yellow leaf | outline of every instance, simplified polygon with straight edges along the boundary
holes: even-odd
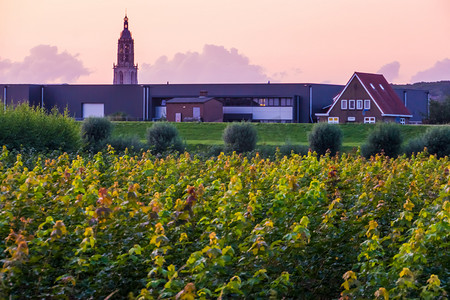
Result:
[[[368,230],[376,229],[378,227],[378,223],[376,221],[372,220],[369,222],[369,228]]]
[[[349,282],[346,280],[341,286],[345,288],[345,290],[349,290]]]
[[[267,220],[264,224],[264,226],[268,227],[273,228],[273,222],[271,220]]]
[[[184,240],[188,240],[188,237],[186,233],[181,233],[179,240],[179,242],[183,242]]]
[[[407,199],[403,206],[405,210],[411,211],[414,207],[415,205],[408,199]]]
[[[440,284],[440,281],[437,275],[432,274],[428,280],[427,281],[428,284],[432,286],[435,285],[433,286],[438,286],[439,288]]]
[[[402,277],[406,276],[410,277],[413,277],[414,275],[410,270],[409,268],[402,268],[404,269],[400,272],[399,276]]]

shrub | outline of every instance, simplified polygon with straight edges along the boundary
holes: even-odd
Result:
[[[238,153],[249,152],[254,150],[257,142],[257,132],[255,128],[252,124],[244,122],[239,123],[232,123],[228,125],[225,129],[223,133],[223,138],[225,145],[225,151],[235,151]]]
[[[403,152],[409,156],[410,156],[414,153],[416,154],[420,152],[423,152],[425,147],[425,143],[422,136],[415,138],[408,141],[408,142],[404,148]]]
[[[184,146],[180,137],[178,131],[175,126],[169,123],[163,122],[154,123],[152,127],[148,128],[147,133],[147,141],[153,153],[162,153],[168,151],[178,151],[180,152],[184,150]]]
[[[400,132],[399,125],[394,123],[378,123],[373,131],[369,135],[366,142],[361,149],[363,156],[369,157],[378,153],[384,153],[386,156],[393,157],[397,156],[400,152],[402,143],[402,137]]]
[[[84,120],[81,129],[81,134],[84,144],[86,148],[95,152],[101,149],[105,144],[106,140],[110,137],[112,129],[112,123],[106,118],[93,117],[89,117]]]
[[[424,133],[423,140],[424,144],[427,148],[429,153],[432,154],[439,156],[437,157],[442,157],[450,155],[450,127],[446,126],[441,126],[437,127],[430,128]]]
[[[60,150],[68,152],[77,150],[79,146],[79,130],[75,121],[68,116],[67,110],[62,114],[55,108],[48,114],[44,108],[29,106],[29,103],[23,103],[16,106],[4,106],[0,104],[0,144],[5,146],[10,149],[33,149],[37,151],[43,151]]]
[[[333,157],[340,149],[342,144],[342,131],[338,125],[336,125],[325,123],[318,123],[313,126],[313,128],[308,137],[309,143],[311,150],[316,152],[320,155],[324,155],[328,149]]]
[[[308,146],[302,145],[296,145],[288,143],[285,143],[287,144],[281,146],[279,149],[281,155],[285,156],[289,156],[293,153],[294,154],[304,155],[308,154],[309,148]]]
[[[126,150],[127,148],[129,152],[138,152],[142,149],[146,148],[145,144],[143,144],[137,136],[117,136],[119,137],[114,137],[110,138],[107,140],[107,144],[111,145],[116,151],[122,152]]]

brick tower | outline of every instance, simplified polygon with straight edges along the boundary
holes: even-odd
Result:
[[[113,84],[138,84],[137,78],[137,74],[138,66],[134,64],[134,41],[128,28],[128,19],[125,13],[124,24],[124,28],[122,32],[118,41],[118,45],[117,64],[113,64],[114,74]]]

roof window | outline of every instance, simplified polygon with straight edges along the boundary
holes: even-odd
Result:
[[[375,86],[371,83],[370,82],[370,86],[375,90]]]
[[[383,90],[385,90],[383,86],[381,85],[383,84],[379,84],[380,88]]]

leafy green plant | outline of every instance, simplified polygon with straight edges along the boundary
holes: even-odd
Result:
[[[241,154],[221,155],[201,160],[187,153],[157,158],[148,152],[133,156],[128,153],[119,155],[111,150],[88,155],[50,154],[46,156],[13,152],[3,147],[0,151],[0,299],[102,299],[113,296],[119,299],[197,298],[294,299],[300,295],[307,299],[387,299],[446,298],[450,285],[448,275],[450,271],[448,222],[450,215],[449,157],[439,158],[421,153],[412,158],[400,157],[388,160],[385,155],[375,155],[369,161],[357,154],[318,157],[314,154],[283,156],[267,159],[256,154],[251,158]]]
[[[369,157],[378,153],[383,153],[390,157],[396,157],[400,153],[402,142],[402,138],[400,130],[399,125],[394,123],[377,123],[373,131],[369,135],[365,144],[361,148],[362,153],[364,157]]]
[[[184,150],[184,146],[180,137],[178,131],[175,126],[169,123],[165,122],[155,122],[147,131],[147,141],[153,153],[161,153],[169,151],[176,151],[180,152]]]
[[[330,153],[333,157],[339,151],[342,145],[342,131],[339,126],[331,124],[325,123],[316,123],[313,127],[308,137],[311,150],[316,152],[320,155],[324,155],[328,150]]]
[[[37,151],[50,151],[54,150],[71,151],[76,151],[79,146],[79,130],[74,120],[68,116],[67,110],[62,114],[55,108],[48,113],[42,108],[29,106],[27,102],[16,105],[6,106],[0,105],[0,145],[5,145],[10,149],[33,149]]]
[[[257,132],[255,128],[251,123],[245,122],[239,123],[232,123],[227,126],[224,131],[222,136],[224,141],[226,151],[235,151],[238,153],[249,152],[254,150],[256,146],[257,138]]]

